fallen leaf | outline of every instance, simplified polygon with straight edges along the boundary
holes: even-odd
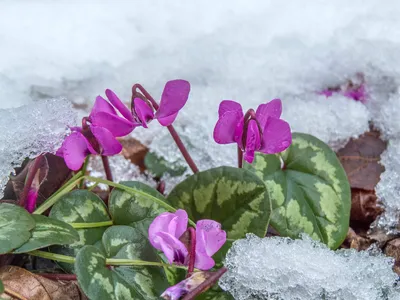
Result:
[[[351,188],[363,189],[366,190],[373,191],[377,183],[379,182],[381,173],[384,171],[384,167],[379,163],[381,154],[386,148],[387,144],[379,138],[379,132],[375,131],[371,131],[365,133],[357,138],[352,138],[345,146],[336,153],[343,166],[349,180]]]
[[[129,138],[122,138],[118,140],[122,144],[123,148],[121,153],[124,157],[125,159],[129,159],[131,162],[139,167],[141,172],[143,172],[146,168],[144,162],[145,157],[149,149],[139,141],[131,137],[127,137]]]
[[[14,293],[30,300],[87,300],[86,296],[80,291],[76,281],[55,281],[48,279],[36,274],[31,273],[25,269],[14,266],[7,266],[0,268],[0,279],[3,283],[6,291],[0,297],[7,299],[19,299],[10,295]]]
[[[360,189],[352,189],[351,194],[352,196],[351,215],[350,219],[353,221],[357,221],[366,224],[369,228],[369,226],[383,211],[382,207],[379,204],[377,198],[374,191],[368,191]]]
[[[385,248],[384,253],[388,256],[390,256],[394,258],[395,259],[395,263],[393,268],[396,273],[400,275],[400,239],[398,238],[388,242]]]
[[[342,245],[343,248],[348,248],[355,249],[358,251],[365,250],[369,248],[373,243],[373,241],[367,238],[363,237],[359,235],[351,228],[349,228],[346,238]]]

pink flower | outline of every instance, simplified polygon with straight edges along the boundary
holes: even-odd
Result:
[[[165,212],[156,217],[149,227],[149,239],[151,244],[157,249],[163,251],[169,262],[180,265],[187,265],[189,253],[185,245],[180,239],[185,231],[187,230],[188,218],[186,211],[180,209],[173,213]],[[213,267],[215,263],[211,256],[215,254],[222,246],[226,240],[226,232],[221,230],[221,226],[218,222],[211,220],[199,220],[196,225],[196,246],[195,267],[202,270],[207,270]]]
[[[117,154],[122,151],[122,145],[115,138],[129,134],[135,127],[132,116],[128,109],[116,96],[111,90],[106,90],[106,94],[112,105],[99,95],[97,98],[89,117],[82,119],[83,127],[75,127],[71,128],[72,133],[66,137],[61,147],[56,154],[63,157],[68,167],[72,170],[80,170],[85,158],[90,154],[100,154],[105,156],[109,156]],[[117,114],[116,109],[119,111],[122,117]]]
[[[156,104],[152,106],[149,102],[137,97],[133,98],[132,109],[132,113],[136,124],[141,125],[147,129],[147,123],[156,118],[162,126],[168,126],[172,124],[176,118],[178,113],[187,102],[190,91],[190,85],[188,81],[182,80],[172,80],[167,82],[164,88],[159,106]],[[153,106],[156,106],[156,113],[153,112]]]
[[[254,154],[256,151],[268,154],[278,153],[283,151],[290,146],[292,139],[290,127],[288,123],[280,119],[282,108],[281,99],[275,99],[265,104],[261,104],[255,113],[252,109],[244,115],[241,105],[235,101],[227,100],[222,101],[219,107],[219,118],[214,130],[214,139],[217,143],[222,144],[237,143],[240,148],[245,152],[244,157],[247,162],[252,163],[254,159]]]

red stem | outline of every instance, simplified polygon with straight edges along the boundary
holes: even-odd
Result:
[[[189,262],[188,269],[186,277],[187,278],[191,276],[194,270],[195,261],[196,253],[196,233],[194,228],[193,227],[189,227],[188,230],[190,234],[190,243]]]
[[[25,206],[25,202],[28,195],[29,190],[33,182],[35,176],[40,166],[41,162],[43,158],[43,154],[41,154],[37,157],[36,157],[33,163],[30,167],[28,171],[27,177],[25,183],[23,190],[20,195],[19,205],[23,207]]]
[[[243,166],[243,153],[242,149],[238,146],[240,145],[237,146],[238,154],[238,168],[242,168]]]
[[[37,275],[39,275],[46,278],[54,280],[77,280],[77,278],[75,274],[64,274],[46,273],[40,273]]]
[[[108,157],[106,156],[101,155],[102,160],[104,169],[106,176],[107,180],[112,181],[113,181],[113,178],[109,163]]]
[[[199,171],[197,167],[189,153],[183,143],[178,134],[172,125],[167,126],[167,127],[178,148],[181,152],[184,158],[189,166],[193,172],[194,173],[198,173]],[[132,93],[134,94],[136,93],[136,89],[140,90],[143,94],[151,103],[155,110],[159,110],[159,106],[152,96],[144,89],[142,85],[138,84],[134,84],[132,88]]]
[[[200,294],[208,289],[214,285],[219,279],[227,270],[224,266],[222,268],[211,274],[211,276],[198,286],[189,293],[185,295],[182,299],[183,300],[189,300],[194,299]]]

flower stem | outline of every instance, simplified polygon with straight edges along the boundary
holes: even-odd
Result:
[[[157,262],[146,261],[138,260],[125,259],[121,259],[107,258],[105,264],[112,266],[149,266],[168,267],[184,269],[188,269],[184,266],[173,265]],[[57,261],[71,264],[75,263],[75,257],[57,254],[49,252],[39,250],[35,250],[27,253],[31,255]]]
[[[50,197],[39,207],[32,213],[35,214],[41,214],[43,213],[49,208],[53,205],[64,195],[72,190],[79,182],[85,178],[85,177],[81,171],[77,173],[62,187]]]
[[[69,223],[72,227],[76,229],[89,228],[94,228],[101,227],[112,226],[113,225],[113,221],[111,219],[110,221],[96,222],[78,223]]]
[[[112,181],[113,181],[113,178],[110,166],[108,157],[106,156],[101,155],[101,160],[102,158],[103,165],[107,180]]]
[[[193,173],[198,173],[199,171],[197,167],[189,153],[183,143],[178,134],[172,125],[167,126],[167,127],[178,148],[181,152],[184,158],[191,169],[192,169]],[[156,110],[160,109],[158,104],[142,85],[138,84],[134,84],[132,88],[132,92],[134,96],[136,93],[136,89],[140,90],[143,94],[151,103],[155,110]]]
[[[194,289],[183,297],[182,300],[189,300],[194,299],[200,294],[204,292],[214,285],[219,279],[227,270],[224,266],[222,268],[211,274],[207,279]]]
[[[180,150],[184,158],[189,166],[193,172],[194,173],[198,173],[199,171],[197,167],[189,153],[183,143],[178,134],[172,125],[167,126],[167,127],[179,150]]]
[[[85,158],[84,163],[80,171],[81,171],[83,175],[86,175],[87,168],[89,163],[90,157],[90,155],[89,155]],[[80,190],[81,189],[84,189],[85,185],[85,183],[82,179],[82,181],[79,185]]]
[[[238,168],[242,168],[243,166],[243,152],[241,148],[240,148],[238,144],[237,148],[238,154]]]
[[[23,207],[25,206],[26,199],[28,195],[29,190],[31,187],[34,179],[39,168],[43,158],[42,154],[39,155],[39,156],[35,158],[33,163],[29,168],[27,176],[23,190],[20,196],[19,205]]]
[[[192,275],[194,268],[196,253],[196,233],[194,228],[193,227],[189,227],[188,230],[190,234],[190,244],[189,261],[187,273],[186,278],[190,277]]]

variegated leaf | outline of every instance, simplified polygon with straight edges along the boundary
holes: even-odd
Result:
[[[201,294],[196,297],[196,300],[232,300],[235,298],[228,292],[224,291],[220,288],[219,287],[215,287]]]
[[[143,299],[125,280],[114,271],[106,267],[106,257],[104,253],[94,246],[83,246],[77,254],[75,262],[75,268],[79,285],[84,292],[90,299],[103,300],[120,300]]]
[[[133,227],[142,229],[147,235],[147,231],[150,224],[156,216],[165,211],[165,209],[161,207],[156,203],[150,199],[139,195],[133,195],[117,188],[114,188],[109,197],[109,211],[112,217],[114,224],[119,225],[128,225]],[[119,182],[121,184],[146,193],[159,199],[165,201],[165,198],[158,191],[143,183],[135,181]]]
[[[20,247],[13,252],[16,253],[22,253],[27,252],[45,247],[52,245],[64,245],[73,243],[79,240],[79,236],[77,231],[73,227],[66,223],[55,219],[50,218],[40,215],[32,215],[32,216],[36,223],[35,228],[31,232],[32,235],[29,240]]]
[[[29,240],[31,236],[31,231],[35,226],[35,221],[29,213],[25,209],[15,205],[6,203],[2,203],[0,206],[0,254],[4,254],[13,250],[19,247]]]
[[[166,198],[175,207],[184,209],[188,212],[189,218],[195,221],[202,219],[211,219],[222,223],[222,229],[226,231],[228,239],[234,239],[243,238],[245,234],[251,232],[261,237],[265,236],[269,222],[270,210],[270,202],[267,194],[265,196],[265,185],[257,176],[247,170],[230,167],[218,167],[192,175],[176,186]]]
[[[74,190],[61,198],[52,208],[49,217],[69,223],[74,223],[97,222],[109,221],[110,219],[107,209],[103,201],[95,194],[86,190]],[[74,256],[80,248],[86,245],[92,245],[101,239],[103,234],[107,227],[96,227],[98,228],[77,229],[79,236],[79,240],[67,246],[53,246],[51,251],[61,254]],[[65,270],[70,272],[73,271],[73,265],[64,263],[59,263]]]
[[[154,249],[149,242],[146,234],[146,237],[141,230],[126,226],[112,226],[105,231],[102,240],[107,257],[112,258],[139,260],[155,262],[162,262]],[[162,267],[152,267],[146,266],[134,267],[120,266],[113,270],[126,280],[125,281],[135,288],[138,293],[146,299],[159,299],[159,295],[168,287],[168,280]]]
[[[288,236],[294,238],[298,237],[300,233],[306,233],[316,240],[322,241],[333,249],[337,248],[343,241],[348,230],[351,203],[349,182],[343,169],[334,152],[324,143],[318,139],[308,134],[294,133],[292,145],[282,154],[284,168],[281,168],[281,161],[278,155],[271,155],[257,154],[253,164],[246,164],[245,168],[253,172],[264,181],[273,206],[271,217],[271,225],[283,236]]]
[[[101,246],[96,245],[97,250],[107,258],[138,260],[157,262],[161,261],[155,250],[149,243],[147,238],[143,235],[142,231],[128,226],[117,225],[108,228],[104,233]],[[105,265],[96,267],[99,273],[103,275],[103,279],[112,283],[116,276],[125,282],[136,295],[142,299],[159,299],[160,294],[168,287],[168,282],[166,276],[162,267],[136,266],[114,266],[111,272],[107,272],[103,270],[107,268]],[[98,299],[94,293],[96,290],[93,286],[102,283],[98,282],[90,281],[90,278],[85,278],[85,276],[89,276],[93,277],[93,274],[89,274],[85,269],[90,268],[91,261],[95,259],[87,258],[87,262],[80,261],[81,266],[75,265],[75,269],[80,283],[85,284],[87,283],[93,287],[82,287],[89,298],[94,299]],[[86,249],[86,246],[79,254]],[[112,290],[115,290],[115,285]]]
[[[183,174],[186,170],[186,167],[179,164],[179,162],[175,162],[171,163],[167,161],[163,158],[158,156],[154,153],[152,152],[148,152],[145,157],[144,162],[145,165],[147,169],[150,173],[156,177],[161,177],[166,173],[173,177],[179,176]]]

